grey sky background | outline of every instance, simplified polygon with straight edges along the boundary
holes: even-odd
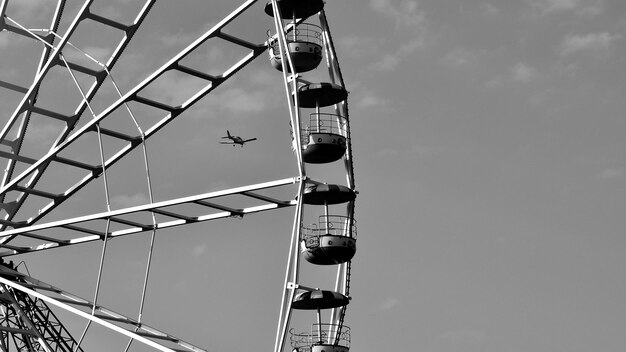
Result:
[[[348,90],[357,188],[357,253],[353,262],[351,300],[345,323],[352,328],[352,351],[488,352],[619,351],[626,347],[625,259],[626,153],[626,99],[626,2],[619,0],[327,0],[326,11]],[[294,209],[282,209],[236,220],[228,219],[158,232],[144,322],[215,352],[269,350],[273,345]],[[288,110],[280,73],[272,69],[264,54],[148,142],[156,199],[161,200],[295,176],[295,159],[290,149]],[[128,90],[240,4],[232,1],[159,1],[113,72],[120,85]],[[120,312],[136,315],[149,237],[145,234],[110,241],[103,282],[102,304]],[[101,244],[90,244],[23,256],[33,276],[88,298],[93,294]],[[141,179],[143,165],[136,154],[110,171],[113,207],[118,208],[145,203],[148,197]],[[28,57],[36,64],[37,51],[27,43],[1,33],[1,79],[29,81]],[[95,182],[51,216],[53,220],[103,210],[101,183]],[[28,26],[46,26],[52,1],[13,0],[8,15]],[[232,30],[260,43],[273,24],[257,3]],[[232,53],[228,47],[206,45],[190,62],[211,72],[230,63]],[[153,93],[173,103],[185,98],[198,83],[170,76]],[[124,20],[134,18],[139,1],[97,2],[99,11]],[[106,59],[108,34],[88,32],[75,44]],[[303,265],[302,283],[331,288],[334,280],[332,271]],[[53,140],[54,126],[34,125],[28,134],[34,151]],[[226,130],[259,140],[243,149],[216,144]],[[345,184],[339,163],[326,168],[309,167],[314,178]],[[108,344],[126,342],[104,334],[89,338],[94,350],[109,351]],[[315,315],[300,313],[293,317],[296,331],[307,331]],[[51,84],[47,93],[52,106],[77,97],[63,94]],[[15,97],[1,92],[0,108],[11,113]],[[324,76],[324,71],[304,75],[309,80]],[[100,106],[114,95],[106,92]],[[68,14],[78,7],[71,0]]]

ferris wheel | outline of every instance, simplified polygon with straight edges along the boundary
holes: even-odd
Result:
[[[5,165],[0,190],[0,351],[89,351],[84,341],[98,328],[128,339],[123,351],[145,348],[162,351],[206,351],[202,341],[188,342],[156,327],[158,323],[143,321],[146,293],[152,267],[155,234],[166,229],[284,208],[294,209],[283,287],[274,343],[274,352],[294,349],[300,352],[348,352],[350,345],[350,328],[344,324],[350,297],[351,261],[356,252],[355,185],[346,89],[322,0],[272,0],[255,8],[256,0],[247,0],[131,88],[125,88],[116,78],[117,64],[123,61],[125,51],[150,14],[156,0],[143,0],[129,24],[118,20],[98,8],[95,0],[86,0],[69,10],[68,1],[58,0],[45,27],[32,27],[27,18],[21,18],[11,0],[0,1],[0,43],[19,41],[12,63],[22,65],[21,57],[37,55],[38,61],[29,71],[0,65],[0,91],[10,97],[11,107],[2,106],[6,123],[0,133],[0,161]],[[153,136],[168,134],[168,125],[257,58],[267,53],[278,84],[282,79],[289,122],[296,175],[214,191],[159,200],[154,195],[155,181],[150,168],[158,153],[151,153]],[[149,234],[150,238],[138,312],[135,316],[106,307],[99,300],[104,262],[111,259],[106,246],[139,234]],[[31,258],[61,250],[76,251],[89,244],[99,246],[98,271],[91,297],[82,297],[30,273],[23,264]],[[110,173],[131,164],[141,170],[148,196],[142,204],[118,208],[112,206]],[[218,73],[195,67],[189,56],[217,42],[237,47],[241,55]],[[230,32],[230,25],[242,16],[262,16],[274,23],[264,42],[256,42]],[[176,88],[157,84],[161,79],[172,74],[187,77],[197,82],[186,89],[182,102],[173,102],[159,91]],[[90,211],[91,199],[78,216],[66,216],[62,206],[80,200],[89,188],[98,188],[104,211]],[[301,274],[301,267],[334,269],[334,287],[318,287]],[[104,60],[88,40],[93,32],[117,32]],[[300,330],[292,325],[295,314],[307,321],[307,310],[315,313],[308,330]],[[82,322],[77,334],[66,326],[65,316]],[[343,174],[345,182],[326,182],[325,173]],[[327,77],[316,82],[305,79],[313,73]],[[308,167],[314,167],[319,175],[309,176]]]

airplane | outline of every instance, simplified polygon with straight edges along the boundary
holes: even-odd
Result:
[[[232,136],[228,130],[227,131],[227,136],[222,137],[222,139],[229,139],[232,141],[222,141],[219,143],[224,144],[230,144],[234,146],[238,144],[242,147],[243,147],[245,143],[256,140],[258,138],[244,139],[238,136]]]

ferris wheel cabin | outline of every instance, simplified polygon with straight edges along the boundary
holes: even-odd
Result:
[[[304,108],[315,108],[316,112],[311,114],[309,123],[304,125],[301,131],[301,137],[303,152],[303,160],[308,163],[316,164],[329,163],[338,160],[344,156],[346,149],[347,130],[346,127],[346,119],[342,116],[332,113],[320,113],[320,108],[334,105],[346,100],[348,93],[345,89],[337,84],[323,82],[306,84],[298,89],[298,97],[299,105]]]
[[[321,265],[332,265],[345,263],[353,258],[356,252],[356,224],[355,220],[349,217],[336,215],[323,215],[319,217],[318,224],[314,224],[302,227],[301,240],[301,251],[304,259],[312,264]]]
[[[322,59],[322,50],[321,27],[308,23],[303,23],[294,28],[287,36],[287,44],[290,58],[297,72],[305,72],[310,71],[318,67]],[[274,39],[269,46],[269,54],[270,62],[275,69],[283,71],[283,61],[280,52],[278,41]]]
[[[306,72],[315,69],[320,63],[322,59],[322,31],[320,27],[309,23],[302,23],[293,27],[289,33],[286,33],[286,37],[289,55],[297,72]],[[291,19],[294,21],[299,18],[306,18],[320,12],[323,8],[324,4],[322,0],[311,0],[307,1],[293,0],[281,0],[277,1],[282,19]],[[269,53],[270,61],[273,67],[280,71],[284,70],[277,39],[269,43]],[[265,7],[265,11],[269,16],[274,16],[272,4],[268,2]]]
[[[345,216],[329,215],[320,216],[319,223],[302,229],[301,251],[304,259],[313,264],[320,265],[332,265],[344,263],[352,259],[356,252],[356,229],[355,220]],[[352,201],[356,198],[356,193],[348,187],[341,185],[317,184],[306,187],[303,196],[303,203],[310,205],[321,205],[325,206],[346,203]]]

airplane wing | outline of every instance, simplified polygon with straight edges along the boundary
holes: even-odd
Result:
[[[248,139],[243,141],[244,143],[247,142],[257,140],[257,138],[250,138],[252,139]]]

